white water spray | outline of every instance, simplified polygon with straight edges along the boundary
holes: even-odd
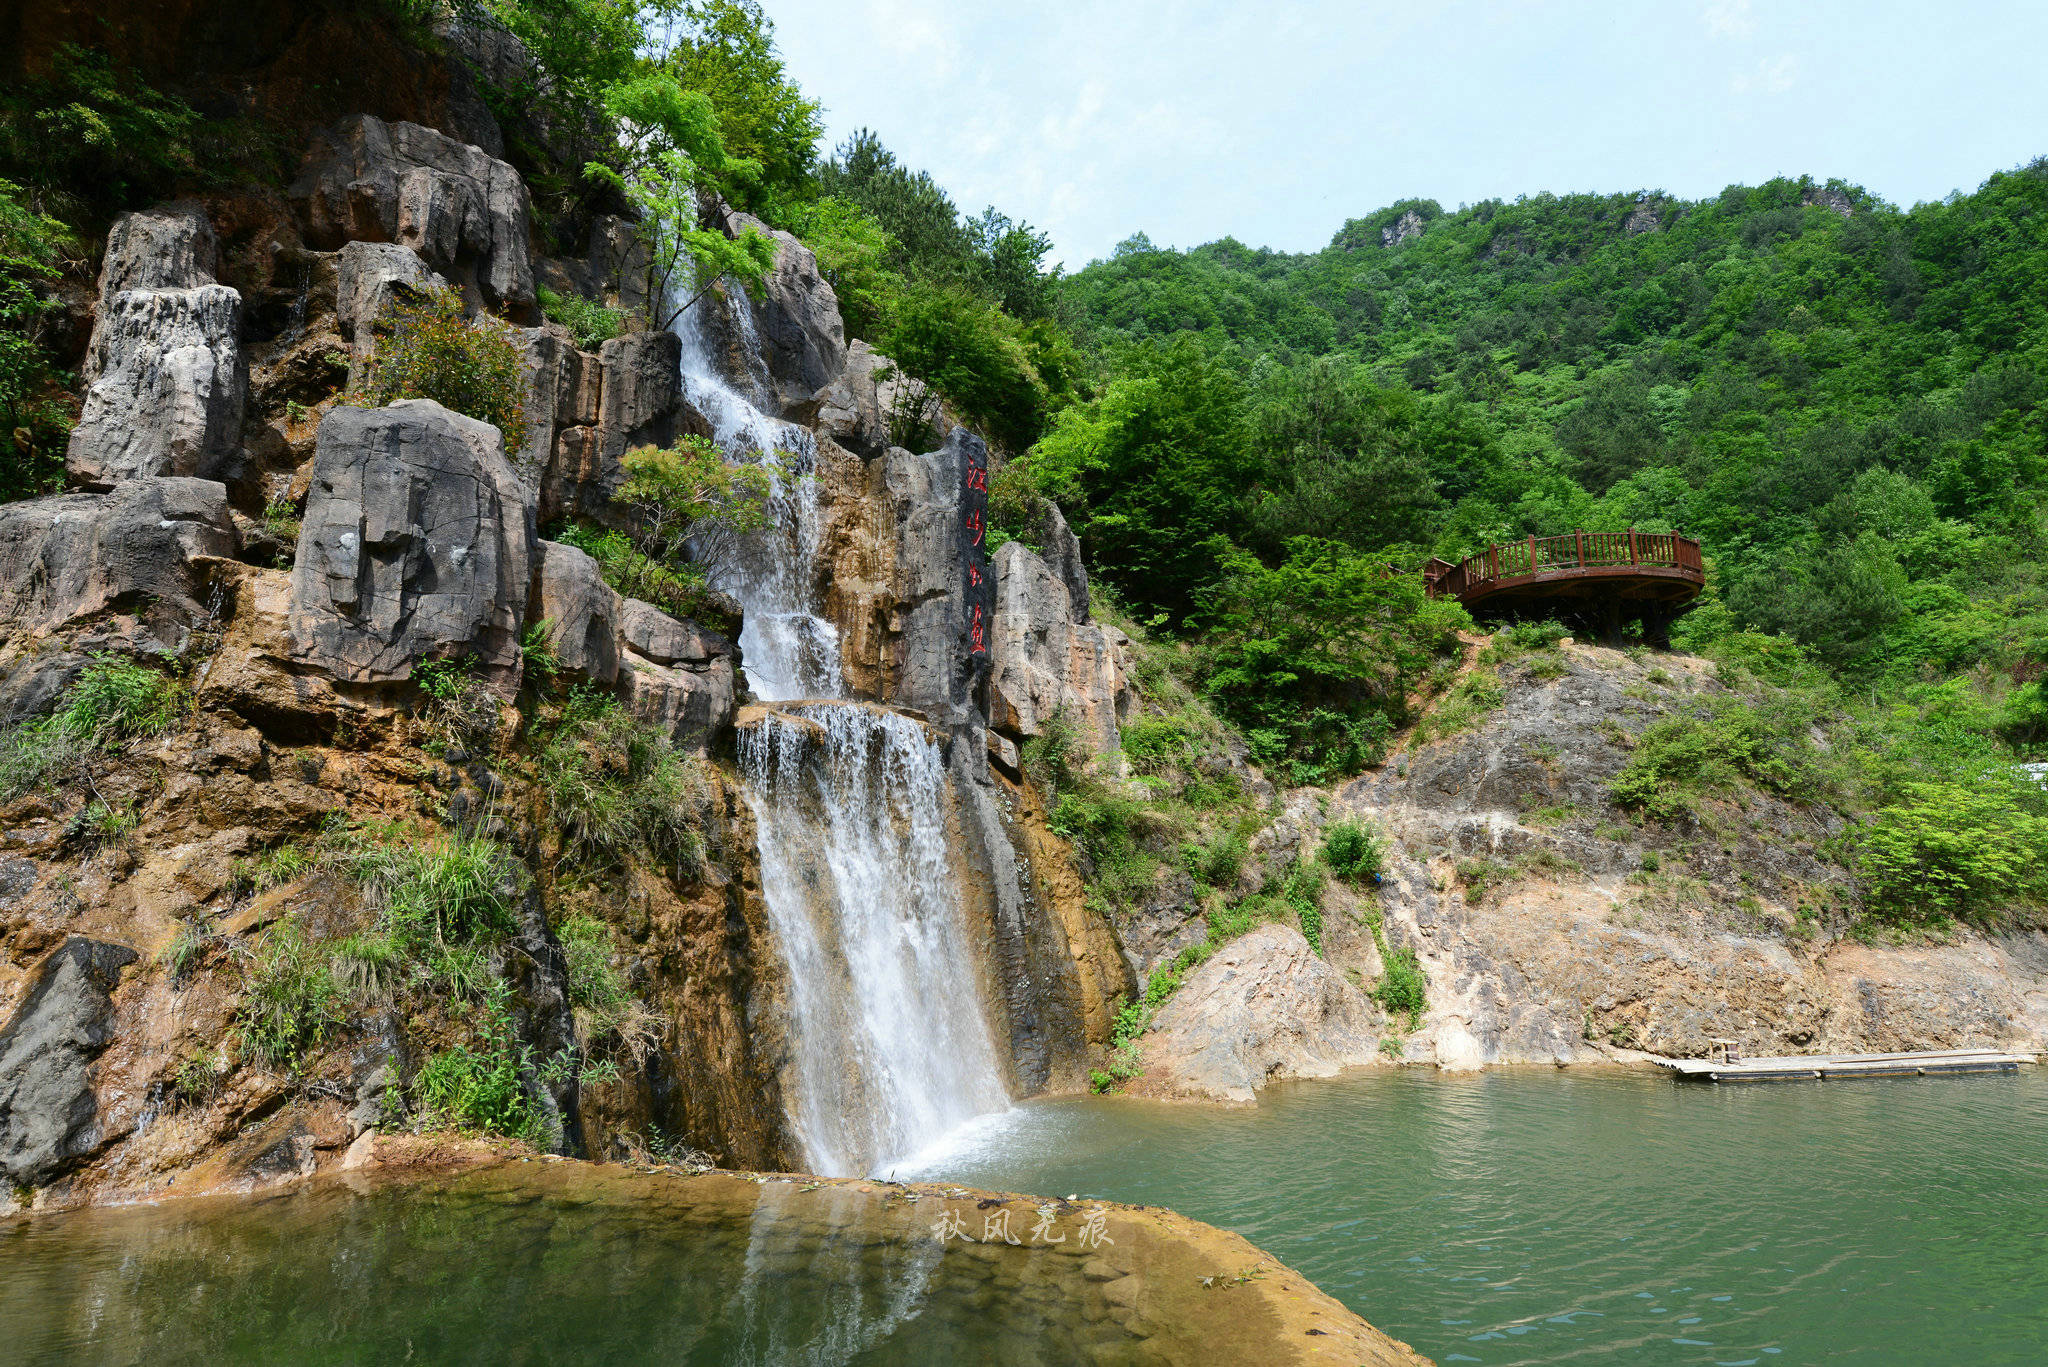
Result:
[[[822,530],[811,433],[762,413],[768,390],[745,296],[731,292],[740,376],[727,377],[695,308],[678,321],[684,390],[732,459],[763,460],[785,451],[794,458],[775,484],[771,526],[714,568],[714,580],[745,608],[741,655],[749,688],[763,702],[814,701],[773,714],[741,734],[740,760],[758,833],[764,900],[789,973],[795,1067],[785,1086],[787,1116],[811,1170],[830,1176],[882,1171],[977,1116],[1005,1108],[1009,1099],[981,1001],[975,962],[944,840],[947,784],[939,747],[920,722],[846,699],[837,630],[820,612],[813,583]]]

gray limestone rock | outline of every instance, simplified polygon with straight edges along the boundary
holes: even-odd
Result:
[[[1268,923],[1233,942],[1195,970],[1163,1008],[1143,1043],[1146,1071],[1135,1091],[1240,1103],[1253,1103],[1256,1089],[1275,1078],[1332,1076],[1341,1069],[1375,1061],[1381,1022],[1378,1012],[1359,989],[1312,951],[1300,932],[1288,926]]]
[[[730,654],[719,655],[700,666],[663,666],[628,650],[622,658],[618,683],[620,699],[631,714],[665,732],[678,748],[698,754],[708,753],[732,727],[736,709],[735,671]]]
[[[966,722],[972,710],[971,697],[982,665],[969,656],[962,587],[967,538],[960,521],[960,486],[971,448],[982,441],[962,427],[955,427],[942,448],[920,455],[895,447],[883,459],[884,486],[895,511],[895,582],[892,586],[901,620],[900,667],[895,702],[923,711],[943,728]]]
[[[627,599],[621,607],[619,621],[625,648],[619,671],[619,695],[630,712],[667,733],[678,747],[701,754],[715,747],[734,722],[736,699],[735,648],[726,638],[687,619],[673,619],[641,600]]]
[[[72,935],[38,967],[19,1009],[0,1033],[0,1177],[15,1185],[43,1186],[101,1145],[96,1123],[98,1107],[88,1079],[90,1066],[111,1040],[112,995],[122,969],[138,959],[133,949]]]
[[[236,289],[204,283],[189,289],[125,289],[102,301],[84,370],[87,388],[80,418],[70,437],[66,468],[75,482],[104,488],[128,479],[167,475],[214,477],[224,474],[238,454],[249,375],[239,339],[243,301]]]
[[[864,460],[874,460],[890,448],[888,404],[895,394],[892,362],[872,350],[865,341],[855,341],[847,348],[845,361],[838,374],[815,393],[807,411],[799,414],[815,428]]]
[[[1062,709],[1089,732],[1098,753],[1111,753],[1119,748],[1119,725],[1136,701],[1122,664],[1123,633],[1100,625],[1075,622],[1069,588],[1043,559],[1015,540],[1001,547],[995,558],[996,594],[991,641],[990,721],[993,726],[1019,736],[1038,735],[1052,716]]]
[[[680,374],[681,344],[672,333],[640,332],[606,341],[596,359],[599,374],[595,397],[595,426],[562,424],[542,482],[541,503],[546,519],[577,513],[619,527],[631,519],[615,500],[627,477],[621,460],[628,451],[645,445],[667,446],[686,430],[708,431],[684,405]],[[585,355],[578,376],[566,387],[580,418],[588,407],[590,358]]]
[[[379,682],[405,681],[418,661],[441,656],[473,658],[483,679],[509,694],[516,686],[535,532],[533,503],[504,456],[498,429],[424,400],[406,400],[379,409],[337,408],[322,421],[292,578],[291,630],[295,655],[344,681]]]
[[[584,550],[544,540],[536,543],[528,617],[530,621],[550,623],[549,638],[563,673],[571,679],[610,683],[618,676],[621,605],[618,594],[604,581],[596,562]]]
[[[722,229],[735,240],[749,230],[772,237],[777,245],[776,263],[766,277],[762,300],[751,307],[755,329],[777,405],[785,411],[805,401],[836,378],[846,362],[847,346],[835,292],[819,271],[814,254],[793,235],[770,227],[755,217],[723,206]]]
[[[218,249],[214,231],[202,207],[186,200],[120,215],[110,228],[98,285],[101,303],[127,290],[182,290],[217,283]]]
[[[639,599],[625,599],[619,614],[619,625],[626,645],[639,655],[657,664],[702,667],[722,656],[730,657],[733,647],[724,637],[689,620],[678,620]]]
[[[1079,542],[1056,503],[1048,501],[1042,511],[1039,524],[1040,554],[1048,567],[1065,585],[1069,601],[1071,622],[1087,625],[1091,619],[1088,576]]]
[[[602,367],[598,356],[577,350],[565,328],[552,324],[513,333],[522,353],[525,388],[526,430],[516,451],[508,453],[523,481],[538,495],[544,486],[551,457],[555,451],[558,431],[574,428],[593,428],[597,421]]]
[[[415,250],[427,264],[475,291],[484,304],[520,320],[531,320],[536,312],[533,272],[529,251],[530,206],[524,183],[515,168],[477,148],[418,125],[357,115],[318,137],[289,193],[310,246],[334,250],[351,240],[397,243]]]
[[[203,613],[201,557],[233,557],[238,545],[224,485],[185,477],[128,480],[107,494],[70,494],[0,506],[0,620],[15,639],[52,630],[108,610],[147,613],[159,627],[191,621]]]
[[[428,267],[413,248],[390,242],[350,241],[338,253],[336,313],[338,329],[352,342],[358,362],[369,355],[375,344],[376,324],[387,315],[393,305],[430,288],[445,287],[448,282]]]

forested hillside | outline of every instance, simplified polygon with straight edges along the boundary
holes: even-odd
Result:
[[[1322,252],[1290,256],[1225,240],[1181,252],[1138,236],[1071,276],[1045,268],[1049,239],[995,206],[970,213],[868,131],[827,149],[821,112],[783,68],[768,18],[753,0],[461,0],[454,19],[516,34],[531,65],[475,75],[534,191],[535,233],[552,253],[577,254],[602,214],[636,215],[671,244],[683,295],[723,275],[758,282],[763,260],[696,221],[714,195],[804,239],[837,292],[849,331],[929,387],[900,386],[890,436],[919,448],[950,410],[998,446],[994,538],[1034,538],[1047,499],[1064,509],[1102,583],[1191,688],[1248,736],[1255,757],[1285,780],[1319,782],[1370,764],[1452,675],[1461,611],[1424,600],[1411,568],[1505,538],[1632,526],[1697,535],[1710,555],[1709,592],[1676,636],[1771,693],[1645,754],[1646,782],[1702,791],[1756,783],[1854,813],[1887,812],[1916,878],[1942,864],[1938,914],[2031,898],[2048,868],[2048,806],[2011,768],[2048,743],[2048,600],[2042,573],[2048,163],[1992,175],[1976,192],[1903,210],[1838,181],[1780,180],[1693,203],[1654,193],[1530,197],[1457,210],[1411,199],[1345,223]],[[52,489],[76,403],[96,234],[115,209],[231,186],[284,186],[293,166],[234,93],[100,53],[67,47],[0,98],[0,413],[11,436],[0,481],[15,496]],[[337,22],[394,29],[433,54],[451,49],[443,7],[418,0],[330,1]],[[652,320],[544,294],[541,304],[588,346]]]

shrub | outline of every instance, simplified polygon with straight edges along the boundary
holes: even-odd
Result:
[[[1413,1023],[1426,1010],[1426,980],[1420,968],[1418,956],[1413,948],[1404,948],[1383,955],[1384,972],[1374,991],[1374,998],[1390,1013],[1406,1013]]]
[[[262,936],[250,956],[244,975],[243,995],[235,1016],[241,1047],[269,1068],[291,1068],[307,1052],[319,1045],[344,1022],[341,994],[333,979],[326,957],[318,952],[295,921],[278,921]]]
[[[1039,734],[1028,739],[1022,747],[1021,760],[1026,776],[1038,786],[1049,804],[1057,805],[1058,795],[1079,785],[1092,762],[1087,750],[1087,739],[1079,723],[1067,708],[1061,706],[1046,718]],[[1062,830],[1062,834],[1073,835],[1073,830]]]
[[[495,731],[499,720],[497,698],[473,672],[471,656],[458,659],[429,659],[414,666],[412,678],[419,694],[417,711],[453,741],[466,746],[484,741]]]
[[[366,899],[380,910],[382,928],[405,955],[424,962],[434,947],[497,943],[515,929],[514,907],[526,872],[501,845],[474,836],[454,835],[432,840],[343,839],[329,857],[362,885]]]
[[[640,850],[673,867],[679,876],[694,877],[701,868],[704,850],[701,830],[709,800],[708,780],[698,762],[676,751],[666,734],[624,713],[613,701],[577,698],[536,756],[537,776],[554,824],[562,832],[566,849],[576,857],[597,862],[617,862]]]
[[[1378,881],[1384,868],[1385,852],[1377,832],[1367,824],[1356,820],[1345,820],[1328,827],[1322,851],[1324,861],[1336,876],[1348,882]]]
[[[1812,747],[1795,712],[1766,712],[1745,702],[1722,699],[1697,712],[1665,719],[1648,728],[1638,740],[1631,759],[1610,784],[1609,797],[1616,805],[1664,822],[1691,810],[1698,796],[1732,793],[1746,784],[1790,799],[1813,796],[1818,786]]]
[[[1303,935],[1319,958],[1323,953],[1322,939],[1323,921],[1321,902],[1323,882],[1320,872],[1311,863],[1296,863],[1283,882],[1282,895],[1295,913]]]
[[[1417,744],[1445,738],[1473,728],[1505,702],[1505,689],[1496,671],[1488,666],[1481,664],[1460,680],[1438,704],[1416,724],[1415,733]]]
[[[374,1003],[388,1000],[398,987],[406,967],[405,955],[397,940],[389,933],[374,931],[351,935],[336,945],[331,958],[331,965],[338,987],[354,1000]]]
[[[1270,569],[1251,554],[1222,542],[1214,549],[1222,580],[1202,598],[1210,636],[1206,687],[1221,712],[1245,726],[1256,758],[1268,765],[1285,762],[1291,782],[1312,783],[1379,761],[1394,721],[1405,715],[1407,695],[1421,683],[1436,660],[1457,646],[1457,631],[1471,620],[1455,602],[1428,599],[1415,576],[1389,575],[1384,563],[1337,542],[1299,536],[1288,541],[1285,563]]]
[[[504,984],[494,984],[479,1010],[480,1019],[475,1041],[464,1041],[428,1060],[415,1081],[422,1110],[431,1122],[467,1131],[521,1138],[531,1136],[537,1128],[535,1110],[522,1076],[527,1054],[515,1037]]]
[[[171,941],[162,954],[162,961],[172,984],[180,984],[199,961],[214,938],[205,924],[194,921],[181,922]]]
[[[591,554],[607,584],[624,596],[642,599],[675,617],[693,620],[731,638],[738,635],[742,622],[732,614],[723,597],[711,589],[701,565],[665,563],[646,553],[626,534],[569,524],[554,529],[553,538]]]
[[[450,287],[422,290],[411,302],[395,302],[373,356],[362,365],[359,380],[343,401],[364,406],[379,406],[403,399],[430,399],[450,409],[499,427],[509,449],[523,441],[524,362],[509,325],[487,315],[468,321],[461,294]]]
[[[2021,809],[2008,789],[1941,782],[1908,784],[1904,802],[1880,809],[1857,837],[1858,861],[1872,911],[1884,919],[1897,922],[1940,923],[1955,917],[1983,913],[2040,891],[2048,848],[2048,822]]]
[[[66,693],[59,709],[48,717],[0,731],[0,798],[11,798],[34,789],[83,760],[125,740],[161,735],[177,724],[189,708],[189,694],[182,682],[163,672],[99,653]]]
[[[605,342],[617,337],[623,330],[627,316],[624,310],[611,308],[577,295],[561,295],[542,284],[536,291],[539,304],[547,318],[567,328],[577,348],[584,351],[596,351]]]

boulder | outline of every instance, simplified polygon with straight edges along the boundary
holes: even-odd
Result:
[[[321,423],[293,572],[291,626],[295,656],[344,681],[362,683],[405,681],[421,659],[444,656],[475,659],[480,677],[507,694],[516,690],[535,531],[533,503],[504,456],[498,429],[425,400],[405,400],[380,409],[336,408]]]
[[[526,429],[518,450],[510,455],[515,469],[538,498],[561,429],[595,427],[602,372],[598,356],[578,351],[564,328],[552,324],[513,333],[523,355]]]
[[[224,486],[213,481],[185,478],[144,478],[122,483],[106,494],[75,493],[0,506],[0,620],[9,638],[20,640],[111,610],[150,615],[164,646],[179,644],[165,629],[202,617],[203,557],[231,558],[239,548]]]
[[[624,643],[640,656],[657,664],[702,667],[721,656],[731,656],[731,644],[725,637],[690,620],[678,620],[639,599],[625,599],[620,611],[619,624]]]
[[[515,168],[477,148],[416,124],[357,115],[318,137],[289,193],[309,245],[324,250],[337,250],[350,240],[396,243],[414,249],[426,263],[477,294],[483,304],[523,322],[537,320],[533,273],[529,252],[530,206],[524,183]]]
[[[640,600],[626,600],[620,623],[628,646],[621,659],[618,686],[622,702],[636,717],[663,730],[679,748],[700,754],[708,753],[733,726],[736,704],[734,652],[730,641],[689,621],[670,618]],[[674,652],[666,662],[639,653],[635,640],[649,641],[660,654]]]
[[[338,328],[350,341],[359,362],[374,349],[377,322],[397,303],[428,289],[446,287],[448,282],[428,267],[415,250],[394,242],[350,241],[341,248],[337,261],[336,315]]]
[[[110,227],[98,285],[101,304],[128,290],[184,290],[217,283],[218,249],[215,233],[203,208],[186,200],[120,215]]]
[[[719,205],[721,228],[733,240],[750,231],[772,237],[778,246],[775,264],[765,279],[762,299],[751,307],[757,337],[777,407],[788,412],[837,378],[846,361],[847,346],[835,292],[819,271],[814,254],[793,235],[773,228],[753,216]]]
[[[627,479],[621,459],[630,450],[646,445],[667,446],[686,430],[708,434],[708,428],[684,404],[680,375],[681,343],[672,333],[641,331],[607,341],[599,352],[595,426],[562,425],[542,483],[541,502],[544,520],[578,514],[620,527],[630,520],[615,498]],[[585,413],[586,381],[579,376],[574,388],[577,415]]]
[[[550,623],[549,639],[563,673],[571,679],[611,683],[618,674],[621,607],[618,594],[604,581],[597,564],[584,550],[544,540],[537,542],[527,614],[530,621]]]
[[[1040,515],[1038,531],[1042,558],[1050,570],[1061,580],[1067,591],[1071,620],[1077,624],[1088,624],[1091,619],[1088,576],[1078,539],[1072,531],[1057,504],[1047,501]]]
[[[1121,662],[1126,639],[1115,628],[1075,621],[1071,588],[1041,557],[1014,540],[999,548],[995,558],[996,596],[991,635],[990,724],[1017,736],[1040,735],[1049,719],[1061,709],[1088,732],[1098,753],[1113,753],[1120,744],[1119,726],[1136,700]]]
[[[817,430],[865,460],[872,460],[886,453],[890,445],[888,413],[900,380],[894,375],[892,363],[860,340],[849,345],[841,372],[815,393],[809,407],[799,415]]]
[[[248,383],[246,362],[240,345],[241,297],[236,290],[215,283],[184,289],[133,289],[120,291],[102,302],[84,369],[85,399],[67,450],[67,471],[77,483],[105,488],[129,479],[168,475],[214,478],[225,474],[237,456]]]
[[[1286,925],[1265,924],[1228,945],[1193,972],[1163,1008],[1142,1044],[1146,1070],[1132,1089],[1135,1093],[1253,1104],[1256,1088],[1275,1078],[1331,1076],[1343,1068],[1376,1061],[1380,1015],[1358,988],[1312,951],[1300,932]]]
[[[0,1178],[15,1186],[43,1186],[101,1146],[97,1103],[90,1084],[89,1068],[111,1040],[112,995],[122,969],[139,958],[134,949],[72,935],[37,967],[18,1011],[0,1033]]]

